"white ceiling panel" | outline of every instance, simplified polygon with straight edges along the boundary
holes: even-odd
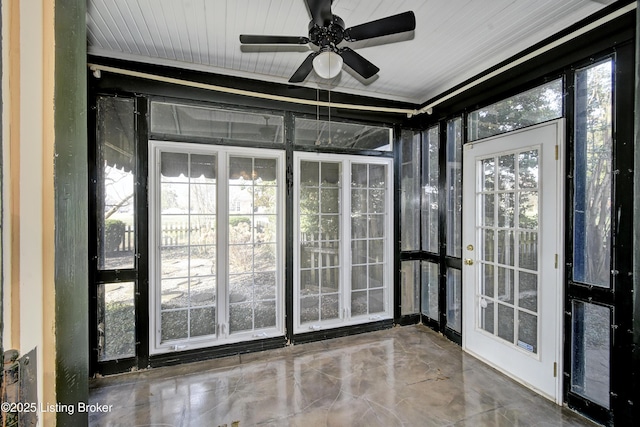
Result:
[[[346,66],[338,77],[331,81],[320,79],[313,72],[299,85],[420,104],[434,97],[554,34],[606,6],[608,0],[333,0],[332,12],[342,18],[348,27],[410,10],[416,14],[416,31],[347,44],[380,68],[380,73],[365,81]],[[88,0],[87,17],[88,50],[90,54],[187,68],[286,84],[288,80],[311,51],[307,45],[282,48],[241,46],[238,35],[249,34],[307,36],[310,17],[304,0]]]

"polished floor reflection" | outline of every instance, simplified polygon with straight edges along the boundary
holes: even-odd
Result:
[[[589,421],[541,397],[462,352],[461,348],[423,326],[409,326],[271,351],[158,369],[94,380],[90,386],[90,403],[113,405],[110,413],[90,414],[90,426],[101,426],[303,426],[592,426]]]

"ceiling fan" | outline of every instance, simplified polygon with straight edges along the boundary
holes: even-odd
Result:
[[[254,35],[240,35],[240,43],[245,44],[285,44],[302,45],[311,43],[319,49],[311,53],[307,57],[289,80],[290,84],[304,81],[313,69],[321,78],[330,79],[336,77],[342,68],[343,62],[365,79],[373,77],[380,69],[350,48],[342,42],[353,42],[415,30],[416,23],[414,13],[410,11],[346,28],[343,20],[331,11],[332,0],[306,0],[312,19],[309,25],[308,37],[300,36]]]

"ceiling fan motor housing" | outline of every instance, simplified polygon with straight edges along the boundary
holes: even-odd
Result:
[[[323,26],[319,26],[312,20],[309,24],[309,39],[312,43],[321,48],[330,48],[333,52],[337,51],[337,45],[345,39],[345,24],[343,20],[336,15],[332,15],[332,19]]]

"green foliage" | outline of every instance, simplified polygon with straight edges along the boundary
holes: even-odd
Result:
[[[229,226],[232,227],[236,227],[240,224],[246,224],[251,227],[251,220],[249,217],[245,216],[231,216],[229,219]]]
[[[106,219],[104,225],[104,243],[106,252],[112,252],[117,251],[120,244],[123,241],[126,227],[126,225],[123,221],[115,219]]]

